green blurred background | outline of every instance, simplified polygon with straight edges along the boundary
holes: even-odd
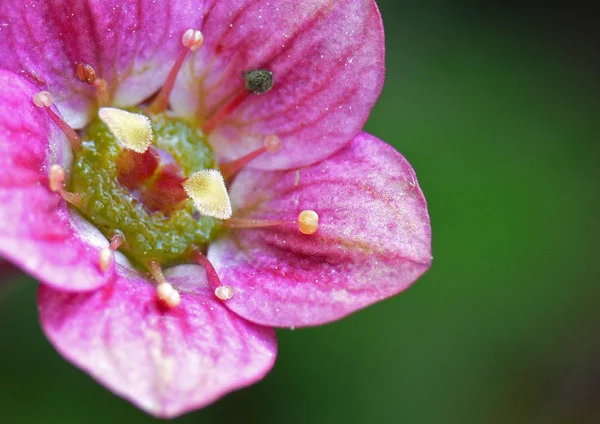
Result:
[[[366,129],[397,147],[413,164],[429,203],[433,229],[434,264],[431,270],[407,292],[358,313],[338,323],[316,328],[279,332],[280,354],[274,369],[262,383],[229,395],[210,407],[174,421],[186,423],[600,423],[600,272],[599,241],[600,167],[598,163],[600,124],[600,36],[594,17],[572,2],[554,10],[523,5],[515,9],[489,2],[485,7],[468,2],[419,2],[418,6],[382,0],[380,6],[386,27],[388,72],[385,88]],[[35,302],[36,283],[27,277],[17,277],[0,292],[0,423],[146,423],[155,421],[112,394],[60,358],[39,331]]]

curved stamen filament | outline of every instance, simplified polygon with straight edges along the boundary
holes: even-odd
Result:
[[[201,46],[203,42],[203,35],[199,30],[187,29],[182,37],[181,42],[184,48],[180,53],[167,78],[162,88],[152,103],[149,107],[148,111],[155,114],[166,110],[168,104],[169,98],[171,94],[178,74],[189,53],[198,50]]]
[[[75,130],[71,127],[50,108],[54,104],[53,96],[48,91],[42,91],[33,95],[33,101],[35,105],[44,109],[53,121],[61,130],[69,140],[73,149],[76,150],[80,148],[81,143],[81,139]]]
[[[277,135],[273,134],[265,138],[263,146],[253,151],[242,157],[230,162],[223,164],[219,166],[221,172],[225,180],[227,181],[231,180],[234,176],[250,162],[264,153],[277,153],[281,148],[282,143],[280,139]]]
[[[150,271],[152,275],[157,282],[156,290],[158,298],[165,303],[168,307],[175,307],[179,305],[181,301],[180,293],[166,280],[164,276],[161,268],[157,261],[150,261],[148,265]]]
[[[82,200],[82,195],[78,193],[74,193],[70,192],[65,189],[65,182],[66,174],[64,169],[61,165],[55,164],[51,166],[49,173],[49,185],[51,190],[60,194],[65,201],[75,206],[81,206]]]

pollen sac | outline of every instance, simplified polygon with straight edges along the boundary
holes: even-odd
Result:
[[[200,213],[206,216],[211,216],[218,219],[227,219],[231,218],[232,210],[230,201],[223,177],[219,171],[213,169],[209,169],[194,173],[182,184],[189,197],[193,200],[194,204]]]
[[[43,91],[36,93],[33,97],[33,101],[36,106],[41,107],[49,107],[53,105],[53,96],[47,91]]]
[[[318,229],[319,217],[315,211],[311,210],[303,210],[298,217],[298,227],[300,231],[304,234],[310,235],[315,233]]]
[[[257,70],[252,70],[244,73],[243,75],[245,82],[246,88],[251,92],[256,94],[260,94],[265,93],[271,90],[274,84],[274,80],[273,73],[270,71],[262,69]]]
[[[120,109],[108,107],[104,107],[99,110],[98,115],[101,120],[106,124],[111,132],[119,142],[126,148],[134,151],[138,153],[143,153],[148,149],[152,142],[153,138],[152,125],[149,118],[141,114],[133,113]]]
[[[96,78],[96,74],[94,69],[91,65],[80,62],[76,62],[76,75],[79,81],[84,82],[89,85],[93,85]]]
[[[224,286],[218,286],[215,290],[215,295],[218,299],[223,300],[228,300],[232,298],[234,294],[234,290],[232,286],[226,285]]]

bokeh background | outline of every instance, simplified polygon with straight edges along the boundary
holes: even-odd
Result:
[[[431,270],[407,292],[360,312],[340,322],[317,328],[279,332],[280,354],[276,366],[265,380],[250,388],[230,394],[210,407],[173,421],[181,423],[600,423],[600,227],[599,223],[600,189],[599,143],[600,125],[600,33],[594,13],[573,0],[553,9],[526,1],[516,8],[497,3],[438,1],[405,2],[380,0],[387,36],[387,83],[366,129],[397,147],[413,164],[429,203],[433,229],[434,264]],[[112,394],[60,358],[41,334],[35,310],[36,282],[26,276],[16,276],[0,290],[0,423],[148,423],[156,421]]]

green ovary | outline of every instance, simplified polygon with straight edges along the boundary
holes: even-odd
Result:
[[[83,137],[82,149],[75,153],[72,174],[70,178],[70,189],[84,197],[79,211],[109,239],[117,232],[124,234],[125,242],[120,249],[134,264],[145,269],[149,261],[156,260],[162,265],[172,265],[185,262],[187,253],[194,248],[204,248],[220,228],[221,221],[210,217],[201,216],[194,211],[192,201],[187,199],[169,214],[149,210],[136,195],[117,180],[117,158],[123,149],[103,122],[96,118],[90,125]],[[194,172],[216,167],[213,152],[200,131],[191,126],[183,119],[169,117],[165,114],[151,115],[154,138],[153,145],[164,152],[168,152],[182,171],[184,178]]]

